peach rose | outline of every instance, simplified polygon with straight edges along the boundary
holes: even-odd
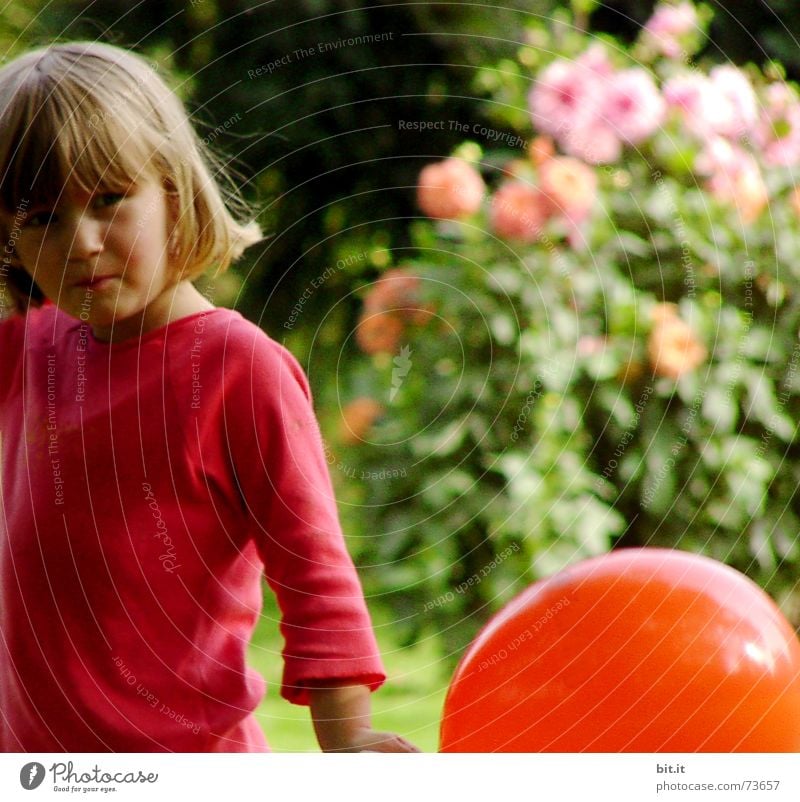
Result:
[[[422,303],[420,299],[420,278],[404,268],[395,268],[385,272],[375,283],[371,288],[364,302],[365,311],[373,313],[390,312],[398,316],[402,322],[422,325],[427,322],[433,310],[431,306]]]
[[[426,325],[434,313],[434,306],[421,302],[420,295],[420,278],[404,268],[395,268],[385,272],[371,287],[364,301],[364,308],[355,333],[357,343],[367,354],[391,353],[395,351],[407,325]]]
[[[677,379],[694,370],[707,359],[708,353],[689,325],[670,310],[663,308],[675,306],[663,304],[656,312],[656,321],[650,335],[648,346],[648,354],[655,373],[668,378]]]
[[[583,220],[588,214],[595,203],[597,191],[597,176],[589,166],[575,158],[567,157],[553,157],[540,166],[541,189],[549,198],[558,213],[576,222]]]
[[[339,428],[339,441],[347,445],[354,445],[362,441],[377,420],[384,413],[384,407],[375,399],[368,397],[360,397],[347,404],[342,410],[342,416]]]
[[[404,330],[403,321],[395,314],[390,312],[370,313],[365,311],[357,325],[355,334],[356,342],[365,353],[372,355],[380,353],[393,353],[396,349]]]
[[[419,175],[417,194],[417,201],[421,210],[430,217],[438,219],[459,219],[470,216],[479,210],[485,191],[485,185],[478,171],[463,160],[455,158],[449,158],[443,161],[426,166]]]
[[[493,230],[502,237],[527,242],[535,242],[540,236],[544,225],[553,213],[553,206],[541,189],[519,181],[511,181],[500,186],[491,201],[491,222]]]
[[[539,135],[532,140],[529,146],[528,154],[532,162],[538,167],[555,155],[555,144],[551,137],[544,135]]]

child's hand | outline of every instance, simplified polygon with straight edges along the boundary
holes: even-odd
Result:
[[[318,687],[309,689],[311,714],[320,748],[325,752],[420,752],[418,748],[400,736],[393,733],[372,730],[370,718],[370,690],[364,685],[342,685],[337,687]]]
[[[337,747],[330,745],[323,751],[364,752],[383,752],[387,753],[402,752],[421,752],[418,748],[402,737],[393,733],[376,731],[370,728],[363,728],[346,735]]]

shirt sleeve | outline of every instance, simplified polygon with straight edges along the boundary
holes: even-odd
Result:
[[[281,612],[281,631],[285,640],[281,695],[295,704],[309,704],[308,686],[332,680],[349,680],[376,689],[386,680],[362,590],[343,537],[319,428],[314,413],[309,385],[301,366],[287,350],[258,330],[247,343],[238,338],[237,359],[242,359],[234,387],[226,387],[225,417],[235,475],[248,516],[252,519],[257,549],[264,564],[265,578],[275,593]]]

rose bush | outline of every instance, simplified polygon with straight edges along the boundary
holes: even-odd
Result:
[[[478,88],[491,93],[488,123],[525,149],[487,150],[475,140],[422,170],[418,201],[427,218],[411,225],[414,249],[394,252],[396,265],[384,280],[366,287],[358,339],[367,355],[351,375],[354,388],[381,405],[360,443],[340,446],[346,462],[369,476],[393,470],[391,481],[363,481],[357,494],[357,514],[374,534],[360,554],[369,588],[394,602],[412,640],[432,625],[455,651],[463,646],[487,616],[532,580],[618,545],[668,545],[705,553],[747,572],[771,592],[796,622],[800,468],[795,424],[800,406],[800,325],[798,204],[793,171],[800,165],[800,98],[773,63],[766,71],[694,63],[710,15],[683,1],[659,7],[633,47],[580,31],[566,14],[530,23],[516,61],[487,66],[478,76]],[[380,336],[361,330],[374,319],[391,321]]]

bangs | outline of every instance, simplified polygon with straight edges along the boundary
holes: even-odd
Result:
[[[5,112],[3,160],[0,164],[0,203],[10,215],[23,206],[50,206],[56,204],[67,184],[87,192],[122,190],[140,180],[145,172],[150,172],[155,148],[148,144],[141,120],[132,120],[126,110],[107,107],[90,94],[78,92],[67,82],[40,81],[27,92],[17,94]]]

